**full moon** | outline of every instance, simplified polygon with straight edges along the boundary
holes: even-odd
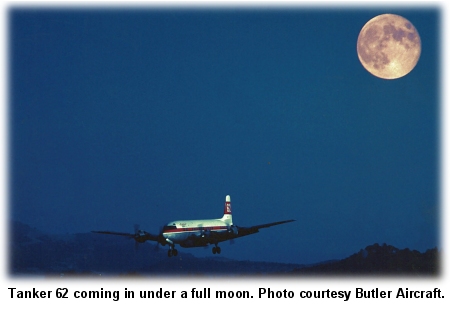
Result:
[[[419,59],[421,52],[421,41],[418,33],[414,26],[406,19],[398,15],[390,14],[383,14],[373,18],[366,23],[360,32],[357,42],[357,52],[360,62],[366,70],[377,77],[385,79],[394,79],[402,77],[408,74],[416,65]]]

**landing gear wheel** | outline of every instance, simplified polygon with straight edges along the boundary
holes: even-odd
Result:
[[[173,249],[172,254],[173,252],[173,256],[177,256],[178,254],[178,253],[177,249]]]
[[[219,247],[216,248],[216,253],[219,254],[221,253],[221,248]]]
[[[173,252],[170,248],[168,251],[168,257],[172,257],[173,253]]]
[[[213,247],[212,249],[212,253],[215,254],[216,254],[217,250],[216,247]]]

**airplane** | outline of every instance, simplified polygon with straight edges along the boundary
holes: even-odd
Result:
[[[94,233],[123,236],[132,238],[138,243],[143,243],[147,241],[155,241],[163,246],[169,245],[168,257],[177,256],[179,251],[174,246],[177,244],[184,248],[199,247],[205,247],[209,245],[215,245],[212,249],[212,254],[221,254],[221,248],[217,245],[221,242],[238,238],[253,234],[258,233],[260,229],[295,221],[294,219],[275,222],[248,227],[241,227],[234,225],[232,219],[231,202],[230,195],[227,195],[225,199],[224,212],[223,217],[218,219],[196,220],[178,220],[167,223],[159,234],[152,234],[145,231],[136,229],[135,234],[109,231],[91,231]]]

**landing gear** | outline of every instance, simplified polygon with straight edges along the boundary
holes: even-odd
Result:
[[[217,253],[218,254],[222,253],[221,252],[221,248],[217,246],[216,246],[212,248],[212,253],[215,254]]]
[[[178,253],[177,249],[173,248],[174,249],[169,249],[168,252],[168,257],[177,256],[178,254]]]

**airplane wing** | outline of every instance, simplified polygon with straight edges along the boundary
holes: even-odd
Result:
[[[258,233],[260,229],[295,221],[296,220],[287,220],[246,227],[232,226],[230,230],[225,234],[223,233],[211,231],[208,236],[195,236],[193,235],[189,237],[184,241],[179,244],[183,247],[202,247],[211,244],[215,244],[229,240],[246,236],[251,234]],[[110,231],[91,231],[94,233],[114,235],[122,236],[134,239],[137,242],[142,243],[146,241],[155,241],[164,245],[166,244],[165,239],[160,233],[159,235],[151,234],[142,230],[136,230],[135,234]]]
[[[212,231],[207,235],[200,236],[196,236],[192,235],[183,242],[180,243],[180,246],[185,247],[203,247],[209,244],[217,244],[217,243],[246,236],[252,234],[258,233],[260,229],[291,222],[296,220],[286,220],[284,221],[274,222],[265,224],[257,225],[249,227],[241,227],[233,225],[230,227],[229,231],[225,233]]]
[[[126,233],[109,231],[90,231],[93,233],[105,234],[116,235],[132,238],[141,243],[147,241],[147,240],[154,241],[158,241],[159,239],[159,235],[157,235],[151,234],[145,231],[138,231],[134,234],[130,233]]]
[[[247,227],[241,227],[233,225],[229,232],[225,234],[217,232],[212,231],[208,237],[203,237],[201,238],[197,237],[193,237],[190,244],[196,244],[196,246],[203,246],[208,244],[208,243],[212,244],[242,237],[252,234],[258,233],[260,228],[267,228],[273,226],[291,222],[296,220],[285,220],[281,221]]]
[[[241,227],[237,226],[237,234],[232,235],[227,239],[232,239],[241,237],[256,233],[258,233],[260,228],[267,228],[273,226],[291,222],[296,221],[291,219],[292,220],[287,220],[275,222],[247,227]]]

